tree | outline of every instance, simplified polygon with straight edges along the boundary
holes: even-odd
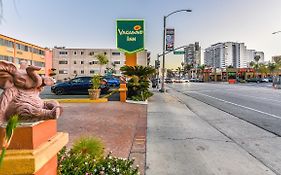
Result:
[[[124,75],[131,77],[127,84],[128,90],[128,98],[130,98],[133,100],[139,101],[143,101],[153,95],[150,91],[149,93],[149,83],[150,85],[149,77],[152,77],[154,73],[155,75],[156,69],[152,67],[136,66],[124,66],[120,68],[120,69]]]
[[[183,70],[183,75],[189,74],[188,75],[189,78],[190,76],[189,77],[190,74],[190,70],[191,70],[193,66],[190,64],[185,64]]]
[[[181,78],[181,74],[182,70],[181,67],[179,67],[175,70],[178,72],[179,78]]]
[[[276,63],[268,63],[268,65],[267,66],[270,73],[272,75],[275,71],[276,69],[277,71],[278,67]]]
[[[249,66],[255,70],[255,76],[255,78],[257,74],[256,73],[257,72],[259,71],[259,64],[254,62],[255,61],[251,61],[249,65],[251,65]]]
[[[100,73],[101,75],[101,70],[102,66],[107,64],[109,61],[107,57],[105,57],[107,56],[103,54],[99,54],[95,57],[98,59],[100,67]]]
[[[116,64],[114,63],[110,64],[112,65],[112,69],[114,74],[116,74]]]
[[[261,58],[260,55],[255,55],[254,59],[256,62],[257,64],[260,59]]]
[[[171,78],[175,77],[175,73],[170,69],[167,69],[167,78]]]
[[[262,77],[263,77],[269,73],[269,71],[267,65],[263,64],[259,64],[258,71],[261,73]]]
[[[273,59],[274,61],[277,65],[281,65],[281,57],[274,57]]]
[[[203,74],[206,67],[206,65],[204,63],[203,65],[199,65],[198,67],[199,71],[199,76],[197,76],[198,78],[201,74],[203,79]]]

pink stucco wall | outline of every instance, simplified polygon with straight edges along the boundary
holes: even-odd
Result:
[[[45,50],[45,76],[49,76],[50,72],[51,74],[52,62],[52,51],[50,50]]]

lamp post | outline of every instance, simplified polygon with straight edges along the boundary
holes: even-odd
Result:
[[[165,49],[166,45],[165,47],[166,41],[166,19],[170,16],[176,13],[183,12],[192,12],[192,10],[187,9],[183,9],[181,10],[177,10],[172,12],[165,16],[164,15],[163,22],[164,26],[163,31],[163,53],[162,58],[163,56],[162,67],[162,76],[161,87],[160,92],[165,92],[164,86],[164,82],[165,78],[164,80],[165,68]]]

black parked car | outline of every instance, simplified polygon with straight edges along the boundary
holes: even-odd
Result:
[[[92,85],[91,79],[93,78],[89,76],[84,76],[86,77],[78,77],[70,80],[66,82],[58,83],[54,85],[51,87],[51,91],[57,95],[68,94],[88,94],[88,89],[90,89]],[[101,89],[101,94],[105,94],[108,92],[109,88],[109,86],[106,80],[103,80],[103,84],[102,82],[100,89]]]
[[[245,80],[248,82],[253,82],[260,83],[261,81],[261,79],[259,78],[253,78]]]

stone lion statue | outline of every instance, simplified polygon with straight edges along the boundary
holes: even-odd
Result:
[[[59,117],[62,111],[62,109],[57,101],[51,101],[45,102],[39,97],[39,93],[43,90],[43,87],[47,85],[49,86],[54,84],[53,78],[47,77],[41,77],[35,72],[41,69],[40,67],[32,66],[27,66],[26,61],[21,61],[19,70],[12,62],[0,61],[0,88],[4,90],[0,97],[0,124],[8,120],[11,115],[18,114],[21,121],[37,121],[51,119],[55,119]]]

